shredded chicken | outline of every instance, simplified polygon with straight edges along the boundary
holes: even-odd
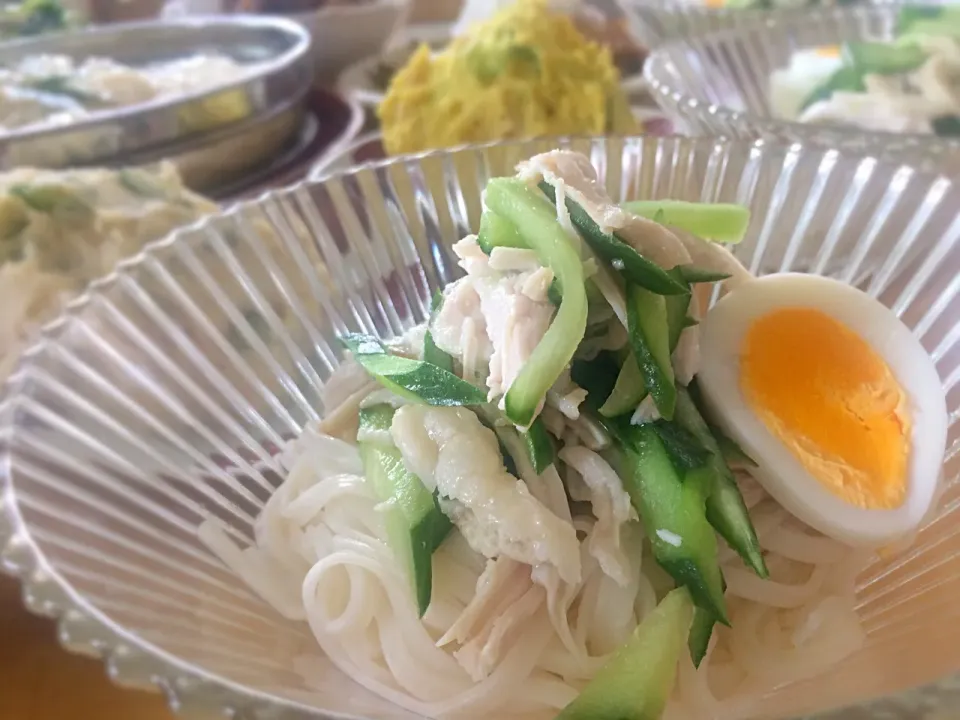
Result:
[[[581,388],[572,380],[569,369],[564,371],[547,393],[547,403],[558,410],[567,418],[571,420],[577,420],[580,416],[579,407],[586,399],[587,391]]]
[[[486,334],[486,322],[481,310],[480,298],[471,278],[468,276],[453,283],[446,288],[441,308],[430,327],[432,337],[437,347],[455,357],[462,359],[464,354],[462,346],[464,327],[469,321],[477,332],[478,341],[475,350],[476,356],[486,364],[493,352],[493,348]]]
[[[579,204],[604,232],[615,232],[644,256],[665,268],[670,268],[691,261],[681,241],[663,225],[637,216],[621,208],[612,201],[600,183],[593,167],[585,156],[570,151],[556,150],[533,157],[518,167],[520,177],[537,181],[540,177],[556,187],[563,187],[565,194]]]
[[[502,608],[493,621],[484,626],[483,631],[455,652],[454,656],[475,681],[480,681],[489,675],[524,624],[543,604],[546,598],[546,591],[542,586],[531,583],[526,592],[517,602]]]
[[[510,641],[525,620],[531,616],[545,600],[545,589],[534,584],[531,578],[531,568],[505,556],[489,561],[477,583],[476,592],[470,602],[436,645],[443,646],[455,641],[462,646],[453,655],[476,682],[487,676],[510,645]]]
[[[576,583],[580,579],[579,544],[573,526],[558,517],[533,496],[526,485],[505,470],[496,435],[481,423],[475,414],[465,408],[409,405],[397,410],[391,428],[391,434],[407,468],[421,479],[427,488],[438,492],[442,508],[474,550],[488,558],[505,556],[532,566],[546,564],[554,567],[565,582]]]
[[[490,359],[487,383],[490,398],[494,399],[506,393],[549,328],[555,309],[547,300],[533,301],[523,290],[529,276],[525,273],[507,275],[497,278],[478,277],[474,282],[480,298],[482,312],[486,320],[487,333],[494,349]]]
[[[566,447],[559,452],[559,457],[579,474],[587,488],[594,515],[597,519],[587,540],[589,552],[599,563],[603,572],[622,586],[626,586],[630,576],[630,560],[621,545],[621,531],[624,525],[638,517],[618,475],[599,455],[584,447]]]
[[[502,272],[511,271],[534,271],[542,268],[536,254],[533,250],[523,248],[495,247],[490,252],[488,264],[490,269]]]
[[[550,326],[555,309],[546,297],[554,274],[547,268],[541,267],[530,250],[497,247],[489,259],[482,251],[473,236],[456,243],[454,249],[468,275],[448,288],[441,309],[431,327],[437,347],[464,361],[464,328],[471,323],[481,337],[475,350],[477,360],[488,364],[486,383],[491,401],[505,394]],[[519,273],[500,269],[523,269]]]
[[[464,644],[475,633],[478,626],[486,624],[496,617],[496,610],[499,605],[512,603],[526,592],[530,585],[530,567],[506,557],[487,560],[484,570],[477,581],[475,593],[466,607],[437,643],[438,648],[453,642]]]
[[[652,396],[648,394],[639,403],[631,417],[630,423],[634,425],[639,425],[658,420],[661,417],[654,400]]]

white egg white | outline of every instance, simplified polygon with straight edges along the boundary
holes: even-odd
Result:
[[[700,324],[702,363],[698,381],[708,410],[714,421],[758,463],[752,472],[767,491],[792,514],[824,534],[855,546],[881,546],[914,530],[924,518],[934,498],[941,471],[947,436],[947,415],[945,394],[933,361],[910,330],[885,306],[858,290],[838,281],[813,275],[779,274],[750,280],[720,300]],[[777,309],[798,307],[818,309],[854,331],[886,362],[906,395],[911,427],[905,501],[900,507],[891,510],[863,509],[841,500],[816,479],[750,408],[740,388],[740,353],[746,332],[757,318]]]
[[[793,53],[788,67],[774,71],[771,76],[769,93],[771,110],[775,117],[792,120],[799,116],[803,102],[838,69],[844,64],[839,56],[825,55],[816,49],[806,49]]]

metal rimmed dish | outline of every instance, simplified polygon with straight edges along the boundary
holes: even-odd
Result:
[[[776,70],[787,66],[795,51],[851,41],[892,39],[899,10],[898,5],[809,11],[801,16],[794,14],[775,15],[738,29],[713,32],[667,43],[652,53],[644,69],[654,97],[668,115],[685,123],[692,134],[717,135],[746,138],[764,137],[787,142],[803,141],[820,146],[876,155],[896,161],[912,161],[930,169],[950,173],[960,171],[960,139],[918,134],[881,132],[837,125],[800,123],[774,118],[770,100],[770,75]]]
[[[484,179],[509,172],[518,160],[563,143],[588,154],[615,199],[629,195],[744,203],[755,213],[751,232],[736,252],[749,268],[761,273],[783,270],[823,272],[859,282],[913,327],[937,362],[952,414],[943,509],[907,554],[879,561],[862,580],[860,605],[870,640],[864,651],[817,680],[781,688],[769,698],[768,711],[805,713],[928,681],[957,669],[960,535],[955,522],[960,505],[960,337],[953,322],[959,309],[960,188],[954,180],[839,152],[758,142],[637,137],[499,144],[377,162],[262,196],[161,240],[96,284],[45,332],[5,389],[0,411],[0,566],[21,578],[31,609],[62,619],[60,636],[69,647],[105,657],[113,676],[126,682],[161,685],[184,712],[202,709],[250,719],[411,717],[361,690],[322,659],[302,625],[282,620],[217,563],[194,536],[204,517],[247,524],[277,484],[273,458],[278,445],[322,412],[320,388],[342,356],[334,335],[341,327],[394,335],[427,316],[431,291],[457,273],[448,245],[478,224]],[[925,709],[954,707],[958,685],[946,683],[924,696],[872,706],[891,720],[914,718]],[[265,314],[256,323],[248,312],[259,307]],[[285,252],[265,252],[275,240]]]
[[[0,66],[11,64],[29,55],[48,53],[63,54],[78,59],[95,56],[108,57],[134,66],[182,57],[202,51],[222,53],[251,68],[238,79],[210,89],[136,105],[91,112],[71,124],[26,126],[0,135],[0,169],[19,166],[59,167],[100,161],[120,155],[137,153],[220,130],[226,126],[297,105],[305,95],[312,79],[309,33],[297,23],[279,18],[238,16],[218,16],[115,25],[6,43],[0,47]],[[232,112],[225,113],[212,111],[227,100]]]

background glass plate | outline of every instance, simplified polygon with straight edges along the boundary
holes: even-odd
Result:
[[[899,10],[898,5],[770,14],[769,18],[744,23],[742,27],[688,36],[660,46],[648,58],[644,71],[654,99],[672,119],[683,122],[692,135],[716,135],[744,138],[767,138],[787,142],[801,141],[827,148],[837,148],[848,152],[875,155],[894,161],[910,161],[925,169],[953,174],[960,173],[960,138],[941,138],[933,135],[874,132],[839,125],[805,124],[775,118],[771,111],[769,80],[773,71],[789,66],[791,56],[799,50],[854,41],[891,39]]]

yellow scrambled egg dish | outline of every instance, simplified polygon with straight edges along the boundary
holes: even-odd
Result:
[[[550,12],[545,0],[520,0],[434,55],[424,44],[395,76],[379,109],[385,148],[389,154],[400,154],[472,142],[543,136],[625,134],[639,130],[620,86],[620,79],[609,48],[586,39],[569,16]]]

